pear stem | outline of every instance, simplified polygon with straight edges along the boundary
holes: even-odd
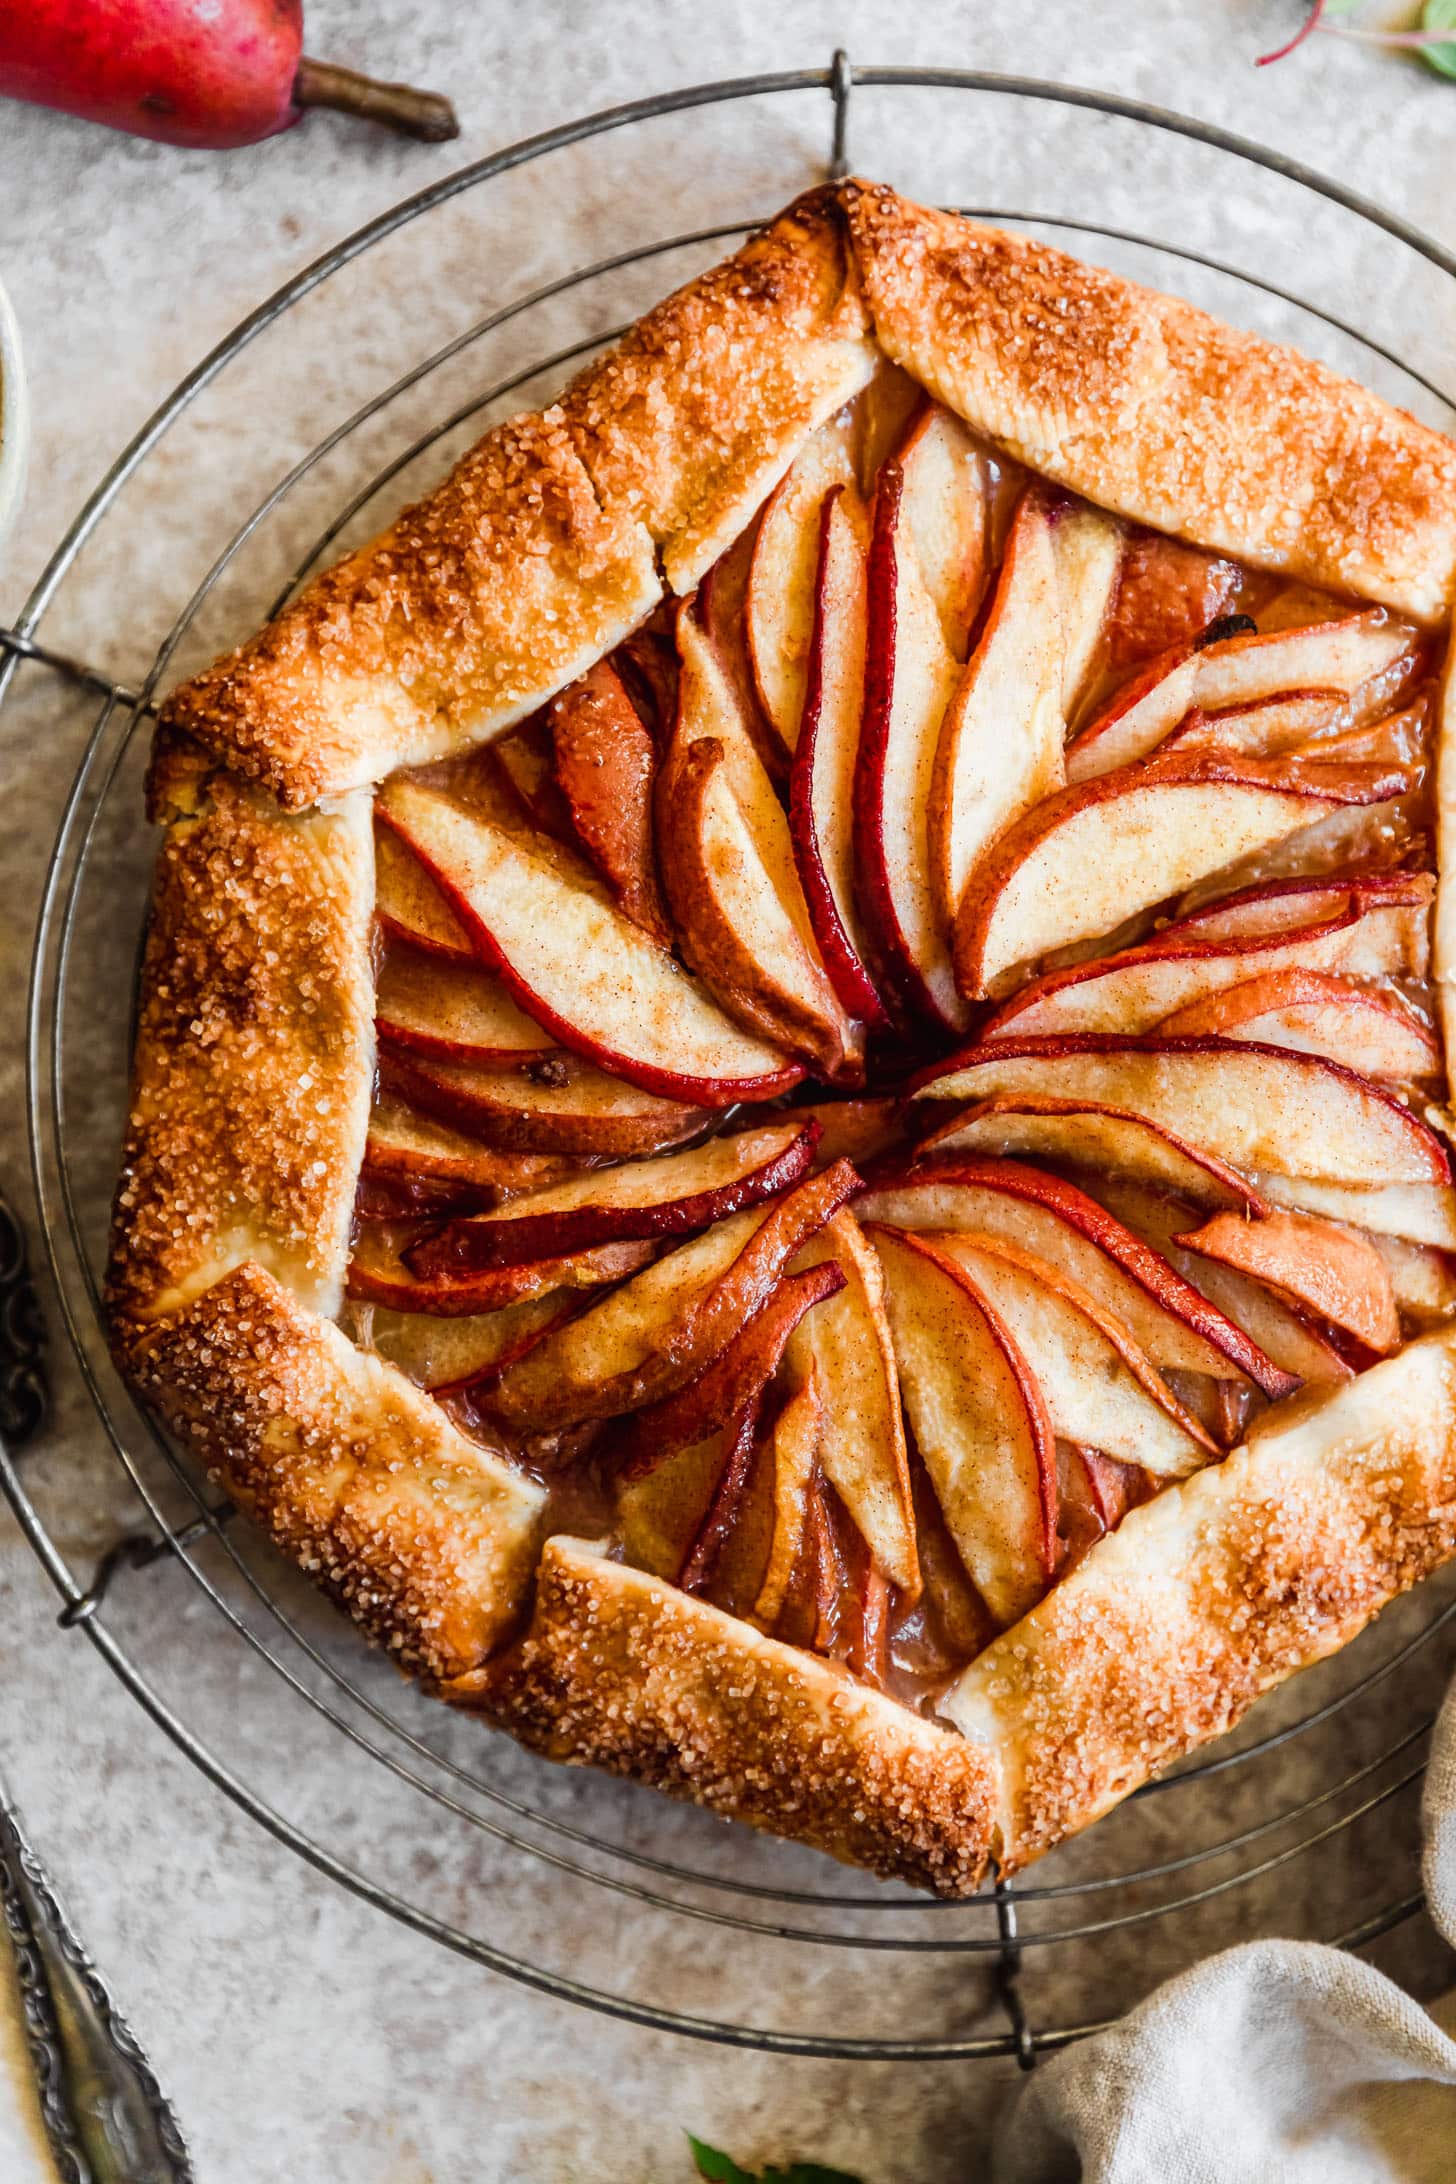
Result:
[[[402,84],[380,82],[342,66],[320,62],[306,56],[301,59],[293,86],[293,102],[301,108],[325,107],[343,111],[425,141],[442,143],[460,135],[460,125],[453,106],[447,98]]]

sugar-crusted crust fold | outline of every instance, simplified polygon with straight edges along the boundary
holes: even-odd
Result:
[[[1433,918],[1433,969],[1445,1055],[1448,1099],[1456,1102],[1456,625],[1454,621],[1447,643],[1446,662],[1435,727],[1436,858],[1438,876]]]
[[[129,1359],[135,1384],[268,1535],[407,1669],[436,1679],[460,1676],[476,1666],[522,1611],[544,1516],[544,1490],[456,1429],[438,1405],[383,1359],[358,1349],[333,1325],[302,1305],[262,1269],[247,1264],[143,1336]]]
[[[293,809],[469,747],[521,718],[602,656],[651,611],[662,591],[651,537],[631,515],[599,503],[558,409],[509,421],[488,433],[434,492],[402,514],[384,534],[317,578],[261,633],[170,695],[162,715]]]
[[[563,1761],[601,1766],[878,1872],[952,1896],[974,1893],[984,1876],[995,1792],[993,1757],[814,1658],[760,1634],[746,1624],[642,1571],[614,1562],[589,1543],[557,1535],[543,1549],[530,1630],[517,1645],[475,1674],[444,1686],[441,1696],[484,1713],[531,1747]]]
[[[1157,1771],[1233,1726],[1262,1693],[1349,1642],[1385,1604],[1456,1554],[1456,1330],[1414,1344],[1317,1403],[1295,1399],[1243,1448],[1137,1509],[1028,1615],[970,1664],[941,1708],[970,1741],[999,1757],[1002,1796],[995,1847],[1003,1871],[1014,1872],[1095,1819]]]
[[[1456,444],[1343,377],[1287,348],[1230,327],[1183,301],[1148,290],[1036,241],[911,204],[885,187],[849,182],[842,191],[873,326],[886,353],[982,434],[1033,469],[1111,510],[1268,569],[1399,608],[1427,622],[1440,621],[1456,601]]]
[[[616,347],[587,369],[568,392],[562,407],[604,502],[639,516],[658,541],[669,584],[679,593],[689,592],[720,553],[742,532],[812,431],[860,390],[879,361],[861,301],[836,190],[826,188],[801,198],[733,255],[650,311]]]
[[[369,796],[360,791],[333,809],[286,817],[266,798],[164,735],[153,767],[153,799],[175,815],[160,849],[143,968],[131,1100],[113,1221],[107,1302],[121,1324],[168,1313],[245,1259],[259,1261],[317,1310],[335,1312],[342,1297],[355,1186],[366,1137],[373,1067],[373,851]]]

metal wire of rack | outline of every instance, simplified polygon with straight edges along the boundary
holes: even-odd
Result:
[[[307,296],[415,220],[535,162],[663,117],[790,93],[827,93],[832,116],[828,171],[845,172],[854,102],[871,90],[969,93],[1039,102],[1156,131],[1261,169],[1353,215],[1456,285],[1456,260],[1403,221],[1299,165],[1183,116],[1072,87],[956,70],[853,68],[841,52],[830,67],[702,85],[612,109],[518,144],[449,176],[361,229],[277,291],[198,365],[123,452],[65,535],[12,630],[0,630],[0,709],[25,659],[102,695],[62,817],[44,888],[31,985],[27,1064],[34,1177],[63,1320],[109,1442],[149,1518],[78,1575],[57,1543],[28,1477],[0,1442],[0,1483],[63,1602],[59,1620],[87,1637],[156,1722],[243,1809],[320,1870],[419,1931],[525,1985],[643,2026],[786,2055],[899,2060],[1012,2057],[1022,2066],[1098,2027],[1106,2014],[1035,2024],[1021,1986],[1028,1953],[1098,1946],[1271,1884],[1297,1861],[1388,1815],[1419,1777],[1426,1715],[1357,1737],[1348,1727],[1384,1708],[1456,1613],[1435,1594],[1373,1659],[1366,1640],[1354,1678],[1257,1738],[1214,1750],[1130,1800],[1128,1819],[1104,1822],[1107,1870],[1055,1865],[1063,1873],[954,1906],[866,1885],[843,1889],[768,1845],[720,1856],[723,1839],[701,1815],[675,1813],[644,1848],[643,1808],[608,1795],[563,1799],[545,1769],[475,1731],[467,1755],[355,1646],[208,1499],[191,1467],[131,1404],[104,1355],[94,1270],[94,1186],[79,1158],[65,1034],[83,964],[90,884],[155,692],[204,611],[292,495],[404,396],[560,299],[584,299],[642,264],[734,241],[752,222],[737,220],[664,236],[545,282],[472,324],[368,398],[299,458],[239,523],[183,604],[136,688],[41,641],[40,622],[120,495],[192,404]],[[186,1721],[111,1622],[135,1572],[180,1567],[243,1664],[267,1671],[265,1707],[294,1702],[432,1826],[451,1825],[493,1860],[528,1858],[565,1882],[589,1884],[643,1917],[764,1947],[985,1965],[999,2027],[943,2034],[810,2031],[686,2011],[547,1965],[340,1856],[261,1788],[262,1769],[228,1761]],[[548,383],[619,330],[592,314],[577,338],[527,356],[412,432],[340,500],[254,612],[271,612],[400,477],[528,384]],[[999,206],[964,208],[1161,254],[1270,298],[1378,358],[1440,406],[1456,410],[1456,396],[1340,315],[1218,255],[1094,220]],[[1331,1778],[1289,1801],[1260,1786],[1258,1762],[1336,1729],[1341,1740]],[[1354,1948],[1385,1932],[1419,1906],[1419,1889],[1405,1886],[1328,1937]],[[1229,1801],[1231,1819],[1203,1839],[1187,1818],[1195,1800]],[[1117,1828],[1133,1827],[1129,1856],[1119,1855]]]

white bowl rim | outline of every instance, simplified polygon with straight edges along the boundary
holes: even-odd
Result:
[[[0,283],[0,545],[5,538],[19,512],[25,487],[30,435],[30,406],[18,324],[4,287]]]

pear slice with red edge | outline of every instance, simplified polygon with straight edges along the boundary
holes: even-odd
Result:
[[[1314,1313],[1321,1320],[1347,1332],[1376,1355],[1386,1355],[1400,1345],[1401,1331],[1395,1292],[1387,1265],[1374,1245],[1358,1235],[1312,1217],[1277,1211],[1256,1222],[1223,1212],[1175,1239],[1183,1248],[1218,1261],[1271,1287],[1287,1300]]]
[[[868,952],[854,887],[854,799],[864,681],[867,620],[867,553],[862,533],[864,513],[858,501],[837,488],[828,495],[822,507],[805,703],[790,776],[789,824],[806,905],[822,960],[844,1008],[875,1030],[888,1028],[888,1013],[867,966]]]
[[[1091,1444],[1126,1462],[1136,1462],[1158,1477],[1184,1477],[1220,1451],[1139,1348],[1128,1328],[1065,1272],[1002,1237],[934,1231],[936,1245],[965,1267],[1010,1332],[1041,1390],[1055,1432],[1060,1438]]]
[[[1180,1007],[1161,1022],[1159,1032],[1171,1036],[1216,1034],[1325,1056],[1367,1076],[1395,1080],[1415,1080],[1439,1072],[1442,1058],[1439,1042],[1409,1006],[1395,995],[1322,970],[1293,965],[1269,972]]]
[[[1251,760],[1195,751],[1072,785],[1048,797],[1010,825],[978,865],[962,900],[955,928],[955,966],[964,993],[1000,992],[1019,969],[1055,949],[1114,930],[1138,912],[1174,897],[1193,882],[1291,836],[1342,807],[1366,807],[1390,800],[1409,786],[1403,770],[1364,765],[1329,765],[1306,759]]]
[[[978,641],[945,712],[938,739],[930,791],[929,848],[941,919],[951,927],[967,882],[987,847],[1015,817],[1062,786],[1065,728],[1061,700],[1063,661],[1052,498],[1035,485],[1023,495],[1010,533],[991,604]]]
[[[791,1086],[801,1073],[785,1054],[743,1031],[675,961],[617,909],[597,882],[562,867],[557,857],[408,779],[396,778],[382,790],[378,807],[420,857],[514,1000],[562,1044],[649,1093],[703,1105],[726,1105],[746,1097],[769,1097]]]
[[[808,658],[815,613],[815,596],[823,502],[832,490],[855,486],[853,439],[846,420],[836,418],[814,431],[765,505],[753,547],[744,608],[744,631],[759,701],[786,750],[796,751],[808,682]]]
[[[1218,1380],[1251,1382],[1273,1397],[1289,1393],[1294,1383],[1157,1251],[1089,1193],[1060,1176],[1017,1162],[943,1155],[878,1182],[856,1202],[860,1221],[881,1220],[902,1228],[976,1232],[1030,1251],[1068,1276],[1123,1324],[1160,1372],[1191,1371]]]
[[[816,1126],[791,1117],[663,1156],[586,1172],[488,1212],[449,1221],[411,1250],[409,1263],[418,1274],[456,1275],[631,1238],[664,1238],[692,1233],[789,1189],[810,1170],[819,1133]]]
[[[795,1270],[827,1262],[838,1268],[844,1285],[795,1330],[789,1345],[789,1363],[801,1379],[813,1368],[824,1403],[820,1448],[824,1472],[865,1541],[876,1567],[912,1601],[921,1588],[914,1513],[893,1343],[886,1315],[880,1266],[852,1213],[846,1208],[835,1215],[793,1262]]]
[[[1057,1500],[1056,1446],[1050,1415],[1035,1379],[1005,1323],[969,1273],[937,1240],[876,1224],[867,1231],[884,1267],[887,1306],[908,1420],[952,1538],[974,1584],[1002,1628],[1015,1621],[1040,1599],[1055,1568]]]
[[[1450,1159],[1436,1134],[1394,1095],[1326,1058],[1214,1036],[1170,1039],[1087,1035],[994,1040],[937,1064],[916,1080],[915,1097],[972,1100],[1012,1095],[1087,1100],[1139,1113],[1242,1170],[1264,1170],[1357,1187],[1394,1183],[1451,1183]]]
[[[879,989],[908,1019],[922,1018],[944,1031],[963,1029],[968,1016],[955,982],[948,930],[935,885],[930,843],[935,769],[941,726],[962,671],[943,633],[938,611],[921,573],[905,499],[903,470],[893,460],[882,467],[875,497],[868,580],[868,618],[863,715],[854,791],[854,876],[857,901],[871,942]]]

